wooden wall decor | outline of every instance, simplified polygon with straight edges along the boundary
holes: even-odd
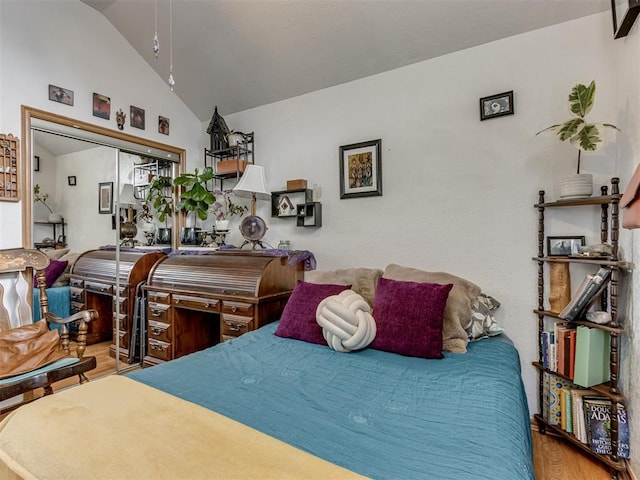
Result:
[[[14,201],[16,202],[20,200],[19,190],[18,175],[19,139],[11,134],[0,134],[0,201]]]

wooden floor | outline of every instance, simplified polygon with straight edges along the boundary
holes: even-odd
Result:
[[[606,480],[610,479],[609,471],[598,462],[577,448],[550,435],[543,435],[534,429],[532,433],[534,465],[536,480]],[[95,356],[97,360],[97,368],[86,374],[89,380],[115,373],[115,359],[109,356],[109,342],[87,346],[86,356]],[[78,383],[76,378],[56,383],[55,390],[65,389]],[[120,369],[131,367],[124,362],[120,362]]]

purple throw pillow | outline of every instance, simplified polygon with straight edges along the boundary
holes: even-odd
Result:
[[[292,338],[316,344],[326,345],[321,328],[316,321],[316,311],[319,304],[323,299],[351,288],[350,285],[315,284],[302,281],[298,281],[283,311],[280,321],[274,335],[287,338]]]
[[[443,358],[442,350],[443,346],[442,332],[444,312],[449,292],[452,288],[452,284],[421,283],[388,279],[383,277],[379,279],[374,300],[373,315],[376,322],[377,332],[376,336],[370,347],[375,349],[402,354],[408,356],[437,359]]]
[[[49,265],[45,268],[46,288],[51,288],[51,287],[65,270],[68,264],[68,261],[62,261],[51,259]],[[34,287],[38,288],[37,279],[34,275]]]

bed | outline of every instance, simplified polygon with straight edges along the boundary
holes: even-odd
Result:
[[[491,317],[499,302],[483,294],[477,285],[449,274],[390,265],[383,271],[375,269],[352,269],[327,272],[310,272],[296,285],[279,321],[202,351],[123,376],[112,376],[61,392],[20,408],[0,423],[0,478],[77,479],[83,478],[224,479],[346,478],[468,480],[534,480],[529,412],[521,378],[519,354]],[[375,324],[375,335],[348,354],[338,349],[351,345],[350,340],[336,345],[321,325],[347,303],[349,308],[335,318],[336,325],[353,313],[350,308],[357,304],[358,326]],[[96,446],[62,461],[76,442]]]

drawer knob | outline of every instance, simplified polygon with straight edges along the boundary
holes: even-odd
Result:
[[[154,316],[158,317],[162,315],[163,311],[158,309],[151,309],[151,314]]]
[[[235,306],[232,306],[231,311],[235,313],[237,310],[237,306],[233,305]]]
[[[153,334],[158,336],[162,334],[164,330],[164,329],[157,327],[151,327],[151,330]]]
[[[242,324],[237,323],[229,321],[227,321],[225,322],[229,329],[229,330],[234,331],[236,332],[241,330],[242,328]]]
[[[151,350],[159,351],[163,351],[166,350],[162,345],[154,343],[151,343],[150,346]]]

